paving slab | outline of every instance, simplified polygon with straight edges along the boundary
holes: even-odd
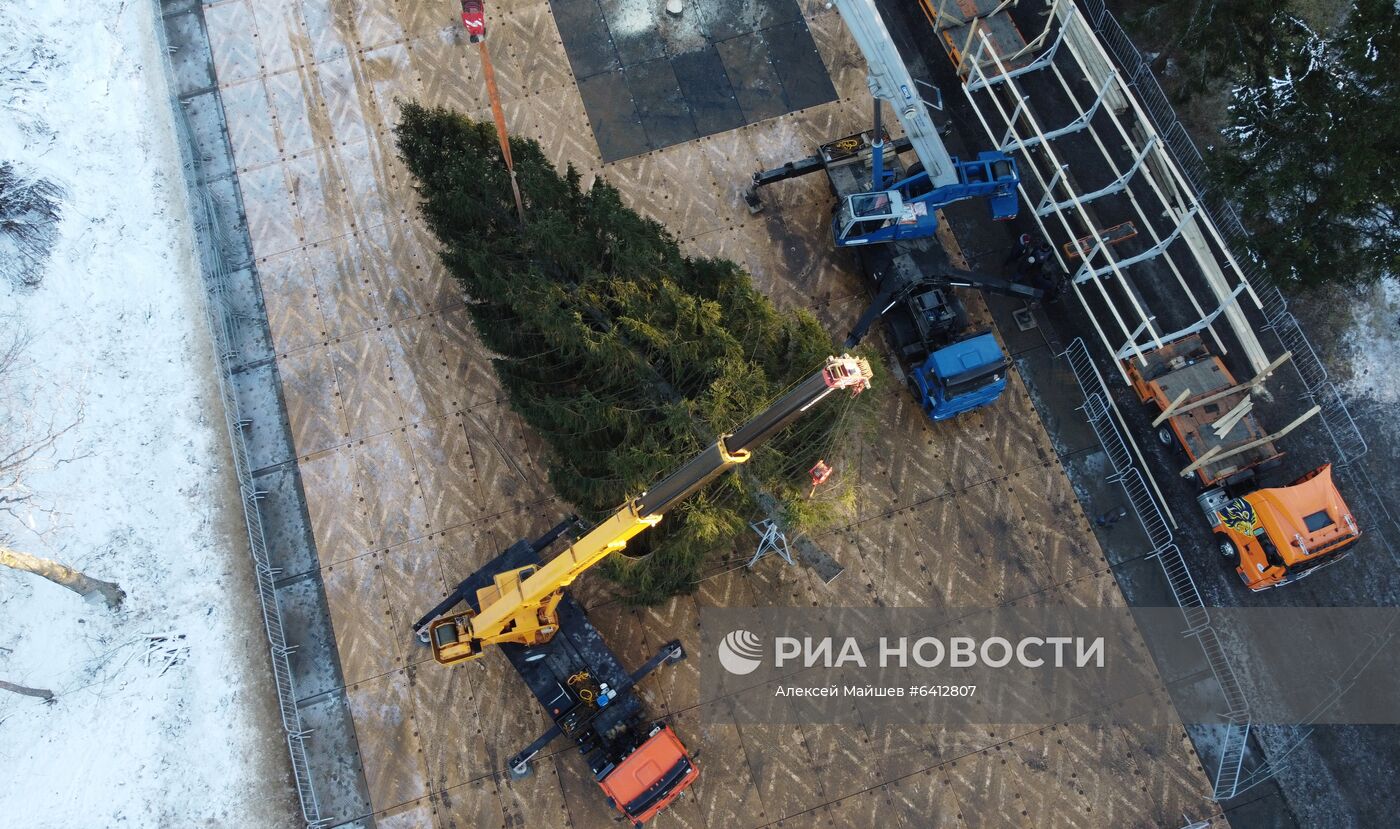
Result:
[[[289,578],[318,570],[319,563],[314,550],[313,539],[297,467],[289,462],[274,469],[264,470],[255,477],[257,485],[264,493],[260,502],[262,522],[271,566],[279,570],[280,578]]]
[[[582,96],[603,162],[614,161],[834,100],[835,92],[798,4],[790,0],[716,0],[687,7],[680,15],[672,15],[650,0],[550,0],[562,44]]]
[[[627,83],[627,75],[624,70],[616,69],[580,79],[578,87],[593,127],[593,133],[603,157],[611,159],[624,158],[642,153],[653,148],[647,136],[635,102]]]
[[[720,42],[716,46],[735,91],[739,105],[747,122],[755,122],[778,116],[791,109],[784,95],[782,84],[776,69],[768,59],[770,49],[765,33],[757,31],[750,31]]]
[[[370,814],[372,808],[369,791],[361,766],[360,746],[353,729],[340,728],[340,723],[350,720],[352,713],[344,690],[338,690],[298,704],[303,726],[317,736],[316,751],[309,753],[312,778],[315,782],[322,816],[334,826],[353,827],[362,816]]]
[[[233,382],[235,392],[241,401],[240,412],[246,420],[261,427],[249,426],[245,430],[249,464],[253,473],[290,461],[294,456],[286,430],[283,426],[283,404],[277,391],[278,386],[272,361],[268,360],[262,364],[246,368],[234,375]]]
[[[337,646],[332,627],[327,621],[327,610],[314,571],[281,581],[277,591],[285,634],[288,640],[296,643],[296,648],[288,657],[298,702],[304,704],[341,690],[345,683],[338,669]]]

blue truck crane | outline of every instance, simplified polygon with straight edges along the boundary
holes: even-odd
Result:
[[[1043,298],[1038,288],[952,268],[936,237],[938,208],[970,198],[986,198],[993,220],[1010,220],[1017,216],[1019,175],[1013,157],[998,151],[982,152],[967,162],[950,155],[911,75],[872,0],[835,0],[835,4],[866,60],[874,106],[873,129],[823,144],[814,155],[755,174],[745,196],[751,210],[761,210],[760,187],[823,170],[837,201],[831,222],[832,241],[839,247],[852,248],[874,301],[847,342],[853,346],[876,320],[884,318],[886,339],[905,373],[908,386],[926,415],[937,422],[995,401],[1005,389],[1008,360],[991,331],[969,329],[967,314],[952,288],[971,287],[1031,299]],[[892,142],[882,126],[883,102],[890,102],[905,134]],[[899,153],[913,150],[919,161],[904,167]]]
[[[952,291],[956,288],[976,288],[1034,301],[1045,296],[1040,288],[945,266],[941,249],[924,248],[897,252],[890,246],[883,246],[862,258],[881,269],[867,276],[877,294],[848,336],[846,347],[857,345],[876,321],[883,321],[886,340],[904,372],[907,386],[925,415],[937,423],[996,401],[1006,388],[1009,362],[992,332],[971,327],[964,307]]]

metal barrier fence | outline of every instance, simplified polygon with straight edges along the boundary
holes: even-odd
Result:
[[[1134,90],[1186,179],[1232,249],[1252,257],[1253,246],[1249,234],[1233,207],[1222,195],[1209,189],[1209,170],[1202,154],[1183,126],[1154,73],[1119,22],[1106,7],[1103,0],[1080,0],[1087,18],[1122,71],[1125,82]],[[1323,408],[1319,415],[1337,451],[1336,465],[1347,465],[1366,453],[1368,446],[1342,396],[1329,381],[1321,359],[1292,314],[1276,280],[1253,257],[1236,260],[1261,299],[1269,330],[1273,330],[1283,348],[1292,352],[1292,362],[1301,377],[1307,398]]]
[[[301,811],[309,829],[324,826],[310,772],[305,743],[311,731],[304,728],[300,717],[288,658],[295,648],[287,643],[274,582],[278,570],[270,562],[259,503],[265,494],[254,482],[244,430],[252,423],[241,415],[241,408],[233,389],[233,372],[240,356],[235,335],[240,322],[230,299],[229,269],[222,253],[227,238],[205,183],[197,147],[182,102],[172,96],[171,102],[190,204],[190,214],[206,288],[205,307],[219,365],[216,373],[235,467],[271,659],[280,712]],[[156,32],[167,59],[164,67],[171,90],[177,89],[159,3],[153,1]]]
[[[1096,392],[1088,395],[1082,410],[1116,471],[1105,480],[1111,483],[1119,483],[1124,489],[1148,537],[1154,551],[1171,543],[1172,535],[1157,501],[1149,489],[1138,467],[1134,464],[1102,393]]]
[[[1106,480],[1121,485],[1152,546],[1151,556],[1156,558],[1187,624],[1186,633],[1197,638],[1213,674],[1222,690],[1226,704],[1224,739],[1214,784],[1214,795],[1217,800],[1229,799],[1238,793],[1251,722],[1247,698],[1220,641],[1194,579],[1165,519],[1161,505],[1151,490],[1124,437],[1110,400],[1107,386],[1094,365],[1086,344],[1082,338],[1076,338],[1061,356],[1067,360],[1085,396],[1083,411],[1114,471]]]

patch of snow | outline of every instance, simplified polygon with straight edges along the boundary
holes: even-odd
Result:
[[[615,13],[608,21],[610,31],[616,36],[631,37],[656,29],[661,3],[657,0],[624,0],[616,8]]]
[[[1342,341],[1352,373],[1342,382],[1343,390],[1353,396],[1368,397],[1388,405],[1400,404],[1400,374],[1395,370],[1400,364],[1400,280],[1389,278],[1367,289],[1367,296],[1355,302],[1351,324],[1342,335]]]
[[[30,574],[0,568],[0,679],[55,691],[53,705],[0,691],[0,824],[27,829],[168,826],[287,826],[292,804],[276,711],[221,414],[176,138],[154,26],[158,25],[154,2],[11,0],[0,7],[0,55],[27,55],[18,73],[0,73],[0,154],[60,184],[65,194],[58,234],[44,281],[31,289],[0,285],[0,312],[34,336],[17,379],[36,403],[35,418],[67,423],[81,408],[82,420],[26,482],[45,508],[17,517],[0,515],[0,534],[22,550],[64,561],[96,577],[120,583],[129,595],[118,614]]]

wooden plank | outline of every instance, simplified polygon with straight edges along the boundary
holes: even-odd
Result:
[[[1248,382],[1234,385],[1228,388],[1180,407],[1176,412],[1183,413],[1217,401],[1247,387],[1255,389],[1261,386],[1268,376],[1291,357],[1291,352],[1286,352]]]
[[[1211,448],[1186,467],[1182,469],[1179,473],[1181,477],[1188,477],[1198,469],[1204,465],[1212,461],[1221,451],[1219,445]]]
[[[1282,438],[1300,425],[1320,412],[1320,406],[1314,406],[1283,429],[1271,435],[1267,435],[1225,452],[1219,452],[1219,447],[1215,447],[1212,451],[1182,471],[1183,476],[1188,475],[1205,462],[1219,462]]]
[[[1152,423],[1153,428],[1157,427],[1163,422],[1172,416],[1183,402],[1191,396],[1191,390],[1189,387],[1182,390]]]
[[[1066,258],[1071,260],[1080,258],[1083,251],[1093,251],[1099,241],[1108,246],[1121,242],[1136,236],[1138,232],[1132,221],[1126,221],[1094,234],[1089,234],[1074,240],[1064,243],[1062,249]]]
[[[1212,427],[1217,437],[1223,440],[1240,420],[1252,411],[1253,405],[1252,397],[1247,395],[1232,409],[1214,423]]]

